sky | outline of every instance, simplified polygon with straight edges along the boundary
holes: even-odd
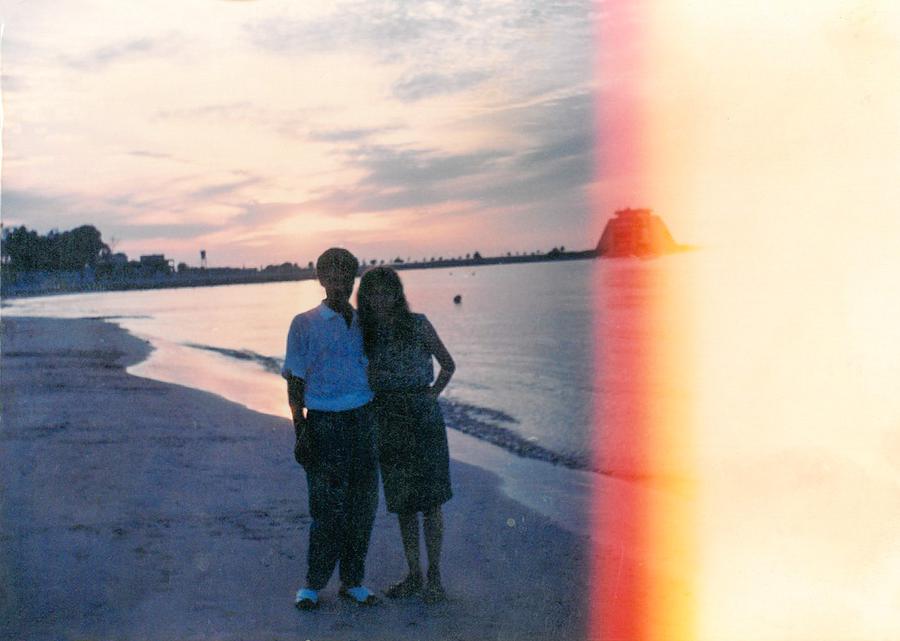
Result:
[[[3,127],[2,219],[5,226],[22,224],[42,232],[93,223],[115,249],[129,254],[160,253],[195,265],[206,248],[211,266],[312,261],[325,246],[344,245],[363,257],[383,258],[547,250],[559,245],[583,250],[594,246],[599,236],[588,201],[593,175],[593,5],[585,0],[448,0],[421,2],[312,2],[209,0],[162,0],[151,3],[92,0],[65,2],[4,0],[2,53]]]

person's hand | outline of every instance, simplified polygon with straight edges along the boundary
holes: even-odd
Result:
[[[306,468],[311,462],[311,452],[309,446],[298,438],[295,442],[294,451],[294,457],[297,463]]]
[[[313,457],[313,448],[311,435],[308,424],[307,419],[301,416],[294,420],[295,432],[294,458],[301,466],[306,467],[312,463]]]
[[[437,400],[440,394],[440,390],[438,390],[433,386],[429,386],[426,391],[426,395],[433,400]]]

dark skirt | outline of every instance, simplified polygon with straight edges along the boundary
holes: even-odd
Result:
[[[438,402],[422,390],[398,392],[378,392],[375,397],[374,406],[377,423],[377,443],[386,504],[389,511],[395,513],[421,512],[442,504],[452,497],[449,469],[449,456],[445,424]]]

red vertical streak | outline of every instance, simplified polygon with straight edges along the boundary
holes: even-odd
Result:
[[[650,307],[652,285],[647,272],[638,265],[612,259],[606,264],[598,267],[603,273],[599,302],[596,358],[600,380],[600,401],[595,414],[595,452],[602,474],[594,494],[595,536],[599,549],[594,553],[593,593],[599,598],[592,613],[592,638],[608,641],[639,641],[646,638],[652,605],[649,601],[650,587],[645,570],[644,555],[651,545],[650,532],[652,514],[643,500],[645,490],[638,481],[647,473],[652,439],[647,387],[653,358],[652,343],[648,340],[653,311]]]
[[[646,281],[648,272],[625,261],[600,259],[596,270],[595,359],[601,399],[594,411],[595,457],[603,473],[594,492],[595,536],[592,575],[593,604],[590,619],[590,638],[606,641],[638,641],[647,638],[647,622],[650,614],[649,585],[642,571],[641,552],[648,544],[650,515],[632,481],[647,469],[644,465],[649,444],[649,424],[645,400],[652,350],[648,331],[653,315],[649,293],[653,284]],[[628,206],[642,206],[643,158],[641,147],[641,62],[640,3],[618,0],[597,3],[598,14],[595,49],[598,90],[595,109],[596,153],[594,215],[599,222],[612,216],[614,211]]]

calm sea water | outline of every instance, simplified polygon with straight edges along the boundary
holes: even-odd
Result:
[[[552,452],[579,457],[590,453],[592,420],[601,384],[595,366],[593,338],[600,322],[615,327],[631,327],[630,316],[641,303],[643,292],[625,292],[603,299],[617,302],[598,311],[598,288],[615,289],[618,275],[632,270],[656,269],[657,261],[585,261],[403,271],[402,276],[412,310],[427,314],[457,362],[457,371],[446,393],[447,400],[465,409],[468,417],[514,433]],[[131,373],[210,391],[260,411],[287,416],[284,383],[275,372],[283,356],[286,331],[293,316],[318,304],[324,294],[319,285],[312,281],[199,288],[83,294],[13,300],[4,314],[65,317],[107,317],[156,347],[147,361],[131,368]],[[639,337],[625,334],[620,348],[627,351]],[[463,296],[461,304],[452,302],[456,294]]]

